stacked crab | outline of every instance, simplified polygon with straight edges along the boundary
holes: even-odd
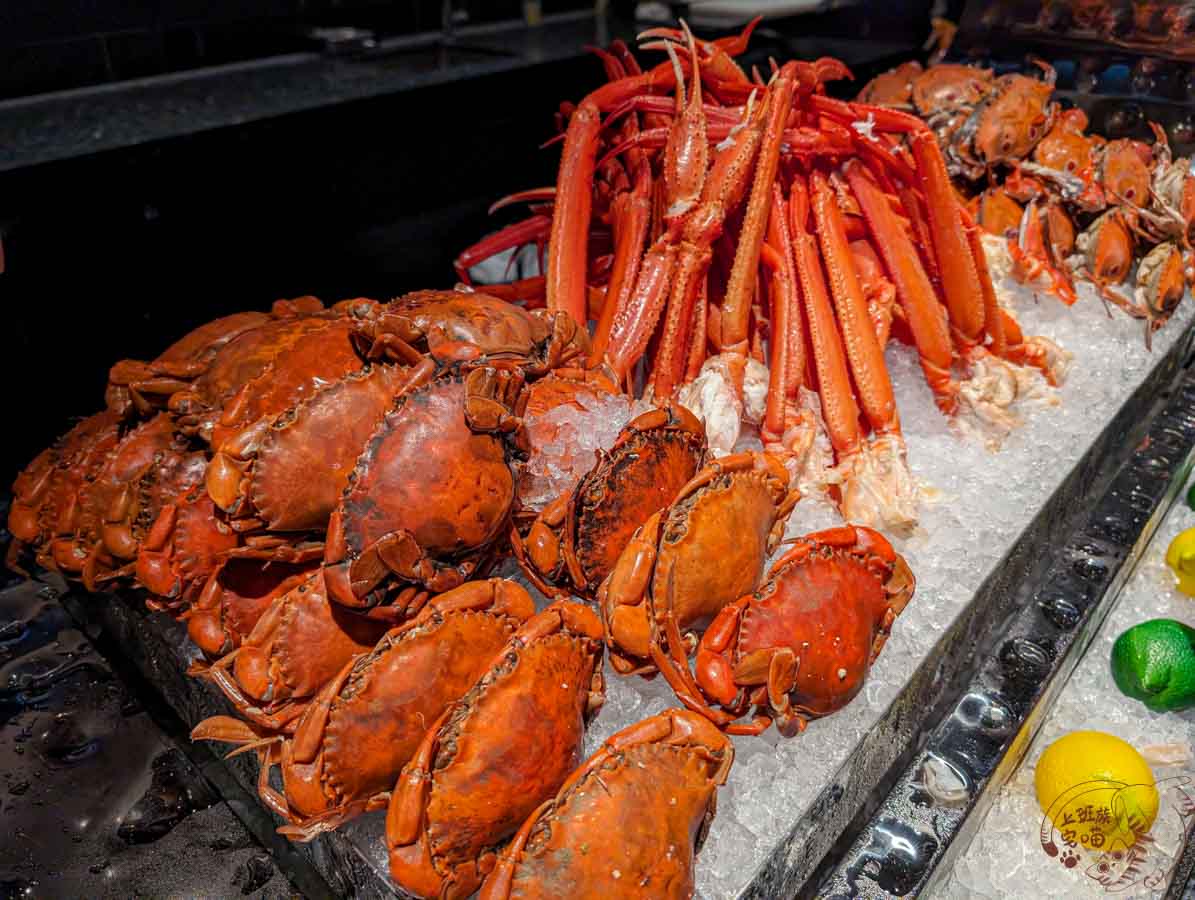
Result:
[[[699,41],[686,28],[649,30],[644,48],[666,50],[669,59],[645,71],[620,41],[600,53],[609,81],[578,103],[561,106],[562,158],[556,187],[518,193],[497,205],[530,200],[533,215],[482,240],[457,258],[460,277],[489,258],[535,242],[546,255],[546,275],[486,289],[568,313],[576,322],[596,321],[587,366],[660,403],[677,397],[702,419],[719,454],[733,451],[745,420],[756,425],[763,446],[781,456],[797,484],[827,486],[849,520],[887,528],[911,528],[917,517],[917,490],[908,472],[900,421],[883,353],[891,338],[914,347],[940,409],[1003,434],[1018,421],[1007,407],[1037,378],[1024,367],[1035,367],[1054,385],[1062,375],[1064,352],[1046,340],[1024,337],[1011,314],[998,305],[977,230],[951,187],[946,162],[930,127],[916,116],[873,105],[835,101],[824,94],[826,81],[850,76],[837,59],[774,64],[770,79],[745,74],[731,57],[745,49],[753,24],[737,37]]]
[[[1195,180],[1189,159],[1173,159],[1164,130],[1152,122],[1154,145],[1126,138],[1109,141],[1087,132],[1088,119],[1081,109],[1061,110],[1051,98],[1055,72],[1043,63],[1044,81],[1017,73],[995,78],[990,70],[951,63],[925,68],[910,62],[877,77],[860,92],[860,100],[918,113],[936,131],[957,184],[970,197],[969,210],[989,237],[984,239],[994,268],[1007,269],[1019,280],[1050,293],[1069,305],[1076,301],[1075,278],[1091,282],[1103,299],[1145,323],[1145,341],[1168,320],[1194,276],[1191,241],[1195,236]],[[1137,262],[1133,288],[1124,288]]]
[[[183,618],[199,653],[190,671],[225,693],[235,713],[200,722],[193,737],[231,743],[260,759],[259,793],[292,839],[307,840],[370,809],[387,808],[385,831],[394,881],[418,896],[513,896],[558,896],[560,884],[583,885],[590,895],[692,895],[694,859],[733,759],[732,733],[758,733],[774,722],[786,735],[851,701],[914,587],[908,567],[879,533],[861,525],[806,535],[764,575],[798,497],[779,458],[762,451],[711,459],[703,426],[674,402],[638,413],[545,504],[525,502],[521,475],[556,434],[553,411],[621,393],[602,372],[575,366],[589,352],[588,338],[566,313],[529,310],[484,293],[420,291],[387,303],[355,298],[326,309],[314,297],[276,303],[271,312],[237,314],[201,326],[151,361],[121,361],[111,370],[104,411],[84,420],[33,461],[16,481],[10,515],[10,566],[31,558],[95,590],[134,581],[148,592],[149,607]],[[603,703],[606,652],[619,676],[663,674],[683,705],[622,730],[586,762],[579,759],[586,725]],[[484,577],[511,554],[543,602],[514,580]],[[624,824],[647,816],[654,825],[648,834]]]

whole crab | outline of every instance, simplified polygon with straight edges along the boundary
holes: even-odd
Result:
[[[683,900],[694,896],[694,858],[703,843],[715,813],[717,788],[725,783],[735,755],[732,741],[704,718],[687,710],[670,709],[619,731],[571,775],[553,798],[534,811],[502,853],[479,893],[479,900],[542,900],[567,896],[576,900],[636,900],[643,897]]]
[[[225,555],[240,545],[239,537],[217,515],[217,510],[203,486],[197,486],[184,492],[163,507],[144,538],[140,541],[135,566],[136,580],[153,595],[146,602],[150,608],[158,611],[183,609],[202,592],[209,580],[218,570]]]
[[[308,840],[369,809],[384,807],[397,776],[422,741],[428,726],[475,683],[519,626],[534,614],[534,604],[526,591],[513,582],[496,579],[469,583],[432,599],[415,618],[386,633],[372,650],[349,661],[307,706],[292,736],[268,734],[246,722],[223,715],[207,719],[193,730],[192,739],[218,740],[255,748],[261,759],[259,793],[266,805],[289,823],[280,832],[295,839]],[[283,792],[269,786],[270,769],[281,766]]]
[[[371,606],[377,601],[376,589],[392,576],[435,592],[447,591],[469,579],[507,527],[514,499],[514,480],[507,459],[504,435],[518,427],[513,412],[523,383],[520,372],[484,367],[459,372],[453,368],[433,378],[433,363],[427,358],[411,371],[405,388],[363,448],[342,498],[329,520],[325,557],[327,582],[332,598],[349,607]]]
[[[138,547],[138,535],[144,535],[165,502],[196,483],[202,464],[201,457],[187,451],[184,440],[175,432],[172,418],[166,413],[159,414],[125,433],[95,473],[78,490],[70,533],[61,535],[52,542],[52,552],[59,571],[80,575],[88,590],[97,590],[100,581],[131,572]],[[60,531],[66,531],[66,522],[62,521]]]
[[[1039,63],[1046,75],[1042,80],[1019,74],[1006,75],[996,79],[992,89],[950,136],[945,151],[952,173],[976,180],[992,167],[1001,163],[1015,163],[1026,158],[1038,143],[1051,129],[1058,105],[1051,101],[1055,78],[1054,69],[1043,63]]]
[[[698,648],[695,674],[700,693],[678,693],[688,707],[709,716],[732,733],[761,733],[774,721],[782,734],[791,735],[804,728],[807,718],[826,715],[845,706],[861,689],[868,670],[886,641],[893,623],[914,594],[915,580],[905,561],[877,531],[861,526],[845,526],[805,535],[772,568],[763,586],[726,607],[708,628]],[[732,724],[754,705],[758,713],[750,724]],[[713,710],[705,701],[706,696],[723,708]]]
[[[568,592],[590,598],[612,570],[635,530],[650,516],[666,506],[703,465],[706,454],[705,432],[699,421],[685,408],[675,404],[639,415],[624,427],[610,450],[599,453],[597,463],[572,491],[546,506],[523,535],[512,529],[511,546],[526,576],[545,594],[554,595]]]
[[[524,308],[483,293],[469,290],[425,290],[407,294],[385,305],[363,306],[355,311],[357,340],[367,358],[414,362],[424,352],[443,365],[458,363],[499,363],[518,366],[529,378],[541,374],[588,354],[588,336],[568,315]]]
[[[69,508],[71,519],[78,492],[89,475],[102,464],[119,439],[120,416],[109,409],[83,419],[31,461],[12,484],[12,501],[8,514],[8,528],[12,536],[7,553],[7,565],[20,573],[19,557],[24,547],[30,547],[38,554],[40,563],[52,568],[53,561],[46,549],[52,537],[70,530],[60,528],[60,519]]]
[[[526,622],[495,656],[484,676],[433,724],[395,784],[386,819],[386,836],[392,878],[406,891],[420,897],[465,898],[474,892],[494,865],[497,847],[515,833],[530,813],[557,791],[578,763],[586,721],[596,713],[605,698],[601,672],[601,626],[595,615],[581,604],[557,602]]]
[[[279,301],[270,313],[252,311],[236,313],[202,324],[177,341],[152,361],[127,359],[119,361],[111,368],[105,398],[109,409],[123,418],[136,413],[144,416],[152,410],[164,407],[172,394],[187,389],[188,385],[205,370],[221,347],[245,332],[261,326],[274,318],[287,318],[323,309],[319,301],[310,302],[306,299],[297,302]]]
[[[622,674],[660,671],[672,685],[687,682],[689,656],[697,637],[684,630],[707,623],[727,605],[757,587],[767,558],[782,536],[786,520],[801,495],[788,490],[789,476],[780,459],[768,453],[744,453],[722,458],[710,464],[679,490],[669,506],[651,516],[634,535],[597,595],[612,666]]]
[[[314,564],[292,564],[245,559],[228,559],[209,577],[197,599],[180,617],[186,620],[188,635],[194,644],[210,659],[216,659],[235,650],[277,599],[308,579]]]
[[[231,526],[240,532],[268,529],[274,532],[323,531],[344,490],[360,452],[398,396],[424,371],[378,364],[367,371],[351,373],[321,387],[273,416],[264,416],[223,443],[214,454],[205,474],[208,493],[228,515]]]
[[[204,370],[182,390],[170,394],[167,402],[169,410],[176,415],[178,428],[185,434],[197,436],[205,441],[210,441],[217,424],[225,413],[224,406],[248,383],[266,372],[280,355],[332,324],[347,325],[344,319],[352,304],[338,304],[334,309],[314,311],[304,315],[272,319],[258,327],[246,331],[219,347]]]
[[[188,673],[214,682],[245,719],[271,730],[293,729],[293,723],[304,712],[308,701],[334,677],[349,660],[373,647],[391,623],[346,611],[328,601],[323,568],[308,575],[301,583],[273,601],[238,647],[212,664],[194,663]]]

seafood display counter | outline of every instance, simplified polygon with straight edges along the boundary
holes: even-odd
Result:
[[[608,81],[562,112],[558,185],[520,192],[494,206],[531,205],[531,213],[460,252],[455,289],[414,291],[391,301],[294,299],[202,324],[153,360],[120,360],[110,371],[104,406],[31,462],[13,486],[9,564],[39,565],[84,586],[63,599],[74,617],[105,632],[202,741],[225,747],[228,769],[270,812],[335,894],[359,896],[553,896],[566,881],[588,896],[852,897],[983,890],[971,853],[1011,836],[985,837],[1042,722],[1066,712],[1078,664],[1118,600],[1195,459],[1195,303],[1189,299],[1195,178],[1165,139],[1104,141],[1052,101],[1049,78],[962,76],[978,93],[961,108],[910,111],[921,69],[868,85],[864,102],[833,99],[826,89],[850,74],[839,60],[783,61],[768,82],[737,65],[754,29],[703,41],[682,25],[646,31],[643,50],[668,54],[650,68],[618,40],[599,53]],[[1063,171],[1026,158],[1049,135],[1100,163]],[[544,269],[507,282],[513,255],[536,245]],[[1065,241],[1069,213],[1084,223],[1083,240]],[[966,183],[1012,168],[1004,187]]]

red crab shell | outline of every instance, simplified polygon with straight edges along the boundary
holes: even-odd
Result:
[[[696,638],[683,636],[688,629],[703,626],[727,605],[758,586],[767,559],[782,535],[785,523],[800,494],[788,490],[789,476],[779,458],[767,453],[744,453],[718,459],[696,474],[665,509],[651,517],[633,537],[597,596],[612,664],[621,673],[661,670],[670,683],[679,685],[688,671],[687,655]]]
[[[534,604],[527,592],[513,582],[494,580],[469,583],[432,599],[414,619],[388,632],[371,651],[347,663],[305,710],[291,738],[280,738],[265,751],[261,792],[266,804],[290,823],[280,831],[293,839],[308,840],[364,810],[384,805],[397,776],[424,738],[428,726],[473,685],[518,627],[534,614]],[[191,737],[261,745],[261,731],[229,717],[216,717],[198,725]],[[269,767],[280,763],[283,781],[282,795],[267,785]]]
[[[887,639],[892,624],[912,596],[915,583],[906,563],[879,532],[860,526],[846,526],[806,535],[773,566],[765,585],[726,608],[708,629],[697,651],[696,680],[702,692],[729,712],[709,709],[698,697],[680,696],[685,703],[726,726],[754,705],[760,713],[750,725],[729,725],[731,731],[752,733],[764,730],[774,718],[783,734],[789,735],[804,727],[806,718],[826,715],[843,707],[861,690],[867,671]]]
[[[249,311],[225,316],[198,326],[150,362],[128,359],[117,362],[110,371],[105,397],[108,408],[123,418],[135,412],[144,415],[157,405],[163,405],[173,393],[182,390],[210,364],[212,358],[221,347],[241,334],[269,322],[271,314]]]
[[[958,64],[940,64],[931,67],[911,80],[911,97],[918,115],[924,118],[974,107],[993,90],[993,76],[991,70]]]
[[[140,477],[126,484],[113,498],[103,519],[101,532],[104,548],[112,558],[123,563],[136,561],[142,540],[147,537],[162,510],[169,504],[201,483],[207,464],[206,456],[200,452],[187,452],[167,452],[159,455],[156,462],[143,472]]]
[[[421,897],[465,898],[474,891],[494,863],[495,848],[514,834],[529,814],[558,789],[578,763],[586,720],[600,707],[605,692],[601,680],[601,627],[595,615],[581,604],[559,602],[527,621],[494,658],[483,677],[432,726],[393,790],[385,826],[392,878],[405,890]]]
[[[617,732],[567,780],[553,800],[534,811],[505,850],[480,891],[479,900],[552,900],[565,896],[578,900],[686,900],[694,895],[694,856],[701,846],[715,813],[717,787],[725,783],[734,759],[734,744],[705,718],[686,710],[670,709]]]
[[[98,427],[76,442],[73,451],[61,457],[51,477],[51,498],[41,509],[43,541],[38,550],[37,561],[45,568],[70,574],[81,571],[86,555],[76,541],[89,510],[84,503],[85,492],[108,463],[122,440],[122,430],[115,415],[109,414],[95,422]]]
[[[153,595],[146,603],[154,610],[172,609],[187,605],[204,587],[208,580],[217,570],[225,554],[238,546],[239,538],[217,514],[217,510],[203,486],[196,486],[163,507],[149,532],[140,544],[135,570],[137,581]]]
[[[1151,175],[1149,165],[1152,155],[1148,147],[1139,141],[1122,139],[1109,142],[1100,152],[1099,179],[1111,202],[1118,204],[1147,205],[1150,197]]]
[[[190,673],[213,681],[244,717],[261,726],[279,730],[290,727],[305,708],[306,702],[330,681],[350,659],[372,648],[389,627],[385,621],[357,615],[328,602],[322,567],[292,589],[274,600],[238,648],[210,666],[195,664]]]
[[[326,321],[323,327],[302,335],[290,346],[280,351],[260,373],[243,384],[224,405],[212,428],[210,440],[211,446],[218,450],[241,434],[264,420],[269,420],[315,393],[322,387],[362,368],[365,364],[357,351],[351,338],[355,325],[352,319],[343,317]]]
[[[905,109],[911,108],[913,80],[923,72],[922,66],[917,61],[910,61],[878,75],[865,85],[856,99],[862,103]]]
[[[321,330],[337,320],[336,314],[330,311],[310,315],[273,320],[239,335],[219,348],[206,368],[185,390],[173,394],[169,400],[169,408],[177,417],[179,427],[185,434],[194,434],[209,441],[217,421],[223,412],[223,405],[244,385],[264,372],[278,356],[313,333]]]
[[[1051,128],[1056,107],[1051,101],[1053,90],[1053,70],[1049,70],[1046,82],[1025,75],[1006,75],[997,80],[994,93],[980,111],[973,139],[974,154],[981,163],[989,166],[1002,162],[1013,162],[1026,158],[1037,144]]]
[[[611,450],[599,454],[598,461],[573,491],[545,507],[523,538],[516,529],[510,536],[513,548],[523,572],[542,592],[552,595],[568,591],[590,598],[612,570],[638,527],[655,513],[664,508],[704,464],[707,448],[704,428],[688,410],[674,404],[668,408],[652,410],[635,418],[621,431]]]
[[[218,571],[209,578],[197,600],[185,614],[188,636],[208,658],[215,659],[237,648],[276,599],[306,581],[314,563],[292,564],[246,559],[229,559],[220,565]]]
[[[106,521],[110,517],[120,520],[143,483],[149,488],[155,479],[183,464],[187,455],[169,414],[160,414],[126,433],[107,457],[104,464],[78,491],[72,534],[55,539],[51,549],[61,571],[81,574],[88,590],[96,590],[98,578],[115,567],[115,562],[102,543]],[[117,541],[118,535],[113,534],[114,541],[130,559],[136,550]]]
[[[18,543],[40,547],[56,531],[62,504],[73,499],[80,483],[80,470],[87,467],[86,459],[98,447],[101,453],[115,444],[119,427],[119,415],[107,410],[83,419],[35,458],[17,477],[12,486],[13,497],[8,516],[8,528],[14,539],[9,556],[16,552]]]
[[[413,363],[413,353],[427,353],[441,364],[507,362],[519,365],[528,375],[544,373],[588,353],[588,336],[567,314],[526,309],[480,292],[456,290],[426,290],[409,293],[384,306],[360,307],[357,311],[357,339],[370,359],[386,357]]]
[[[522,381],[518,373],[484,368],[462,374],[446,373],[430,381],[430,364],[421,371],[425,384],[413,379],[363,448],[344,494],[329,523],[325,560],[329,590],[338,603],[358,607],[372,604],[371,593],[391,575],[437,592],[453,588],[467,579],[508,524],[514,498],[514,484],[501,431],[516,426],[504,410],[514,408]]]
[[[269,419],[264,418],[226,443],[214,454],[206,475],[207,488],[214,501],[230,515],[234,527],[241,531],[261,528],[284,532],[325,530],[360,453],[410,378],[410,371],[392,366],[378,365],[367,371],[347,375]]]

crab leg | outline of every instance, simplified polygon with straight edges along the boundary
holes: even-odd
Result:
[[[534,215],[527,219],[507,226],[475,243],[461,252],[454,261],[454,267],[460,280],[466,284],[472,284],[468,271],[474,266],[502,252],[528,244],[533,243],[541,247],[547,238],[552,220],[548,215]]]
[[[795,268],[809,328],[810,345],[827,432],[839,460],[857,453],[860,445],[859,410],[852,390],[845,354],[824,279],[816,238],[808,231],[810,207],[805,177],[797,174],[790,185],[789,214],[792,230]]]
[[[785,415],[788,405],[795,400],[804,375],[806,341],[802,326],[796,274],[793,257],[793,244],[789,230],[783,196],[779,184],[773,184],[771,209],[768,226],[768,244],[764,244],[765,265],[772,269],[771,297],[772,301],[770,380],[763,432],[776,441],[785,431]]]
[[[824,172],[815,170],[810,177],[812,197],[812,210],[816,223],[836,313],[852,374],[859,391],[860,401],[871,425],[879,433],[899,433],[899,421],[894,398],[883,355],[869,317],[866,301],[856,275],[847,243],[841,212],[835,195]]]
[[[687,323],[712,256],[711,247],[721,233],[727,212],[735,206],[744,193],[758,143],[760,110],[751,110],[751,117],[729,145],[720,151],[702,187],[699,208],[693,209],[678,204],[678,197],[669,194],[664,231],[650,249],[640,269],[635,295],[623,311],[616,312],[607,354],[609,364],[621,382],[645,349],[666,298],[671,293],[669,317],[657,356],[667,361],[667,370],[659,370],[662,380],[655,394],[665,387],[669,393],[682,374],[687,346],[677,323]],[[687,186],[687,176],[679,172],[667,180],[678,186]],[[677,132],[678,142],[686,139],[685,132]]]
[[[949,332],[943,312],[914,247],[903,227],[898,224],[887,198],[875,183],[868,178],[862,166],[855,160],[843,165],[843,171],[865,219],[875,238],[875,244],[896,287],[898,298],[917,347],[923,371],[940,409],[948,415],[956,413],[958,386],[951,377],[952,351]]]
[[[639,94],[667,91],[676,85],[676,73],[671,61],[660,64],[642,75],[625,78],[607,84],[589,94],[578,106],[569,119],[557,181],[557,191],[550,235],[547,280],[547,304],[549,310],[568,312],[580,326],[587,322],[586,264],[597,150],[602,124],[602,110],[614,107]]]
[[[651,219],[652,180],[649,165],[645,162],[638,169],[633,192],[620,194],[615,198],[612,213],[614,218],[615,244],[614,260],[605,299],[593,338],[589,360],[591,366],[600,363],[605,355],[616,314],[625,311],[634,290]]]
[[[781,70],[769,89],[765,105],[766,117],[754,179],[723,304],[721,326],[722,350],[745,354],[753,290],[772,197],[772,188],[777,173],[785,124],[791,109],[795,83],[796,65],[788,62]]]

